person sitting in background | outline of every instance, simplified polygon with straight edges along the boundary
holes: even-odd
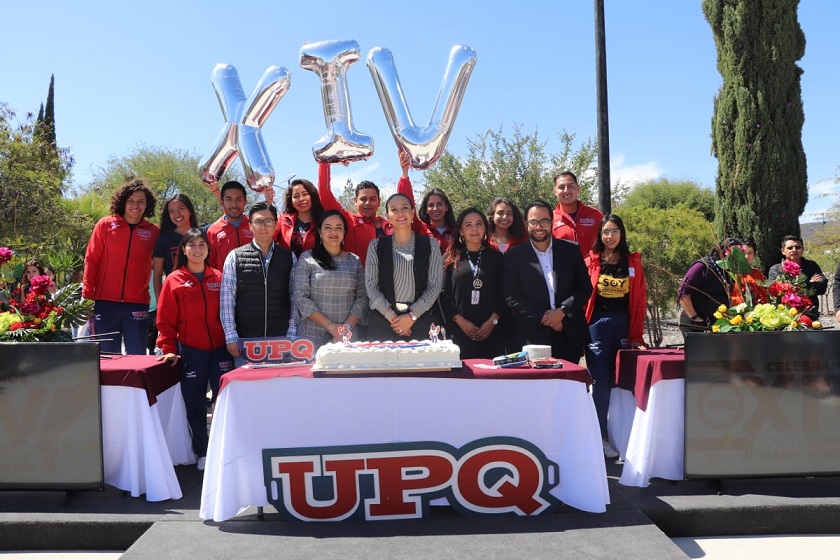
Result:
[[[646,348],[643,336],[647,305],[646,283],[640,253],[629,251],[624,223],[618,215],[606,215],[600,223],[600,236],[595,242],[593,248],[585,259],[593,291],[586,306],[585,312],[592,341],[586,349],[586,366],[595,381],[592,392],[602,436],[604,455],[610,459],[616,458],[619,454],[609,441],[607,426],[607,418],[618,350],[625,348]]]
[[[766,289],[763,284],[766,278],[761,271],[753,266],[752,271],[748,274],[738,276],[737,281],[733,283],[732,290],[730,297],[731,305],[737,305],[747,301],[747,292],[749,292],[750,299],[754,305],[768,301]],[[756,254],[757,246],[755,242],[752,238],[747,237],[741,239],[741,248],[748,263],[752,266],[754,262]]]
[[[781,244],[782,262],[772,265],[768,273],[768,279],[771,283],[782,273],[784,261],[790,261],[800,265],[801,273],[806,277],[807,286],[812,292],[809,296],[813,304],[812,308],[804,313],[813,320],[819,320],[819,296],[826,293],[828,282],[820,267],[816,262],[803,257],[804,245],[802,238],[794,235],[787,235],[782,240]]]
[[[302,253],[292,272],[292,284],[293,304],[300,316],[297,335],[313,340],[318,347],[327,342],[342,340],[341,327],[346,325],[352,332],[367,312],[368,303],[364,272],[358,256],[343,249],[347,223],[342,213],[334,209],[321,213],[316,225],[313,248]]]
[[[31,281],[34,277],[45,275],[45,270],[42,264],[37,259],[30,259],[25,263],[23,268],[24,272],[20,282],[20,291],[21,297],[25,297],[29,292],[31,288]]]
[[[717,264],[732,246],[741,245],[741,240],[734,238],[726,238],[717,246],[713,247],[709,254],[691,265],[680,283],[677,295],[677,302],[681,310],[680,317],[680,329],[683,333],[707,331],[715,321],[714,314],[720,305],[731,306],[730,295],[732,288],[731,276]]]
[[[444,256],[444,275],[440,301],[448,332],[455,343],[461,348],[461,358],[494,358],[505,344],[497,327],[505,309],[503,280],[504,256],[487,244],[487,219],[478,209],[471,207],[462,211],[457,218],[455,230],[456,234]]]
[[[528,237],[521,211],[511,199],[504,197],[496,197],[491,202],[487,210],[488,230],[488,240],[489,246],[496,249],[503,254],[511,247],[523,242],[527,241]]]
[[[48,293],[52,295],[56,293],[57,289],[57,279],[55,271],[49,266],[44,266],[44,274],[49,277],[52,283],[48,289]]]
[[[321,203],[317,189],[310,181],[303,179],[295,179],[290,184],[285,194],[283,212],[279,217],[274,237],[276,243],[292,251],[296,257],[300,257],[303,252],[312,249],[315,245],[315,239],[316,223],[324,210]]]

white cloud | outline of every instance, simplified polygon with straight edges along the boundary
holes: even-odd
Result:
[[[333,192],[340,195],[343,191],[348,179],[352,181],[354,185],[363,180],[371,180],[378,184],[378,180],[375,176],[381,165],[379,162],[364,162],[358,167],[353,167],[338,165],[331,165],[331,176],[330,185]]]
[[[809,192],[809,199],[803,214],[799,219],[800,223],[808,223],[823,220],[825,212],[834,205],[840,203],[840,185],[834,179],[824,179],[810,185],[808,190]]]
[[[632,186],[641,182],[655,179],[661,177],[664,173],[664,171],[657,162],[649,162],[629,165],[626,161],[623,154],[619,154],[610,160],[610,178],[611,186],[615,187],[618,182],[624,185]]]

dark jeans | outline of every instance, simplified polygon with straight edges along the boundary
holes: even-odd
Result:
[[[590,321],[589,328],[592,341],[586,348],[586,365],[594,380],[593,391],[593,398],[603,439],[607,439],[607,418],[611,391],[615,377],[616,356],[619,349],[628,348],[627,338],[629,333],[629,320],[627,312],[595,312]]]
[[[108,340],[100,341],[100,352],[122,354],[122,346],[124,342],[126,354],[144,355],[147,353],[148,305],[144,304],[96,300],[94,307],[93,334],[115,333],[107,336]]]
[[[207,406],[206,397],[208,381],[212,392],[212,402],[214,402],[218,393],[221,374],[233,369],[233,361],[225,346],[210,350],[202,350],[179,344],[179,350],[181,358],[181,390],[184,400],[188,422],[192,435],[192,448],[198,458],[206,456],[208,443],[207,420]]]

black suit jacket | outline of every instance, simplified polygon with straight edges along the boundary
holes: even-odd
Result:
[[[510,248],[505,254],[504,283],[507,302],[513,313],[516,337],[518,345],[533,344],[546,344],[554,346],[556,336],[565,337],[569,347],[582,353],[584,346],[591,341],[584,313],[584,307],[591,296],[592,288],[586,266],[577,243],[566,240],[553,239],[551,247],[553,254],[555,307],[565,310],[564,329],[558,333],[549,327],[542,326],[540,322],[545,312],[551,308],[548,288],[533,246],[528,242]]]

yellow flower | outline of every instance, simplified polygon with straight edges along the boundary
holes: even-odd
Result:
[[[718,325],[713,325],[712,328],[712,332],[717,333],[719,332],[720,328]]]
[[[786,306],[783,304],[778,304],[777,307],[777,309],[781,310],[785,309]]]
[[[41,318],[36,317],[33,321],[36,325],[39,325],[41,322],[42,321]]]
[[[740,315],[736,315],[736,316],[731,319],[730,319],[729,323],[734,326],[737,325],[741,324],[743,317]]]
[[[712,315],[717,319],[721,319],[723,316],[721,312],[717,311]]]
[[[720,313],[723,313],[727,311],[727,308],[724,304],[720,305],[717,311]]]
[[[746,316],[746,320],[747,324],[752,324],[752,323],[754,320],[754,315],[751,313]]]
[[[790,325],[792,329],[796,329],[798,327],[798,323],[796,321],[792,321]]]
[[[51,331],[55,331],[56,329],[56,325],[54,324],[50,324],[49,326],[49,330]]]
[[[792,308],[789,310],[789,314],[792,316],[796,316],[799,313],[796,308]]]
[[[813,321],[812,324],[812,328],[816,329],[820,329],[821,327],[821,323],[818,321]]]

